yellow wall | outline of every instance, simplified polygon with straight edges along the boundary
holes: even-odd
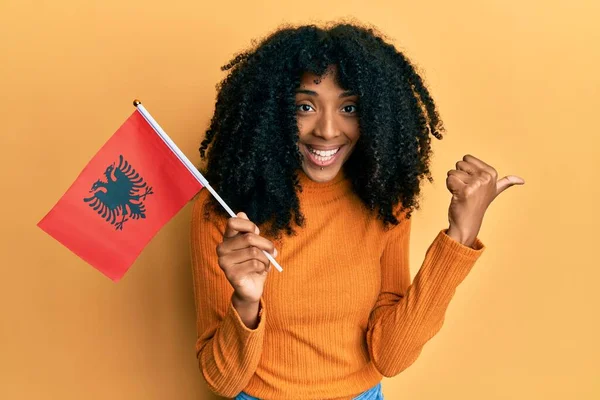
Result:
[[[507,189],[488,209],[479,238],[489,247],[452,300],[443,329],[428,343],[416,363],[398,376],[382,380],[386,399],[600,399],[600,302],[598,248],[599,154],[598,124],[600,56],[599,2],[591,0],[537,1],[370,2],[349,0],[309,2],[189,1],[46,1],[0,0],[0,89],[1,166],[0,391],[1,399],[214,399],[204,384],[194,356],[195,326],[188,244],[189,205],[160,231],[119,284],[113,283],[35,226],[69,186],[87,162],[133,110],[131,100],[137,96],[194,163],[199,162],[198,147],[213,110],[216,84],[224,75],[218,68],[236,53],[283,22],[300,23],[326,21],[340,17],[354,17],[377,26],[422,67],[449,132],[443,141],[434,140],[433,172],[436,184],[425,186],[423,209],[416,213],[411,248],[412,274],[416,274],[427,248],[440,228],[446,227],[450,195],[445,186],[446,172],[468,152],[496,167],[500,175],[522,175],[527,184]]]

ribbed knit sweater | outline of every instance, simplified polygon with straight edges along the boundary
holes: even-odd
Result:
[[[203,218],[203,205],[210,193],[203,189],[194,201],[191,228],[191,252],[198,334],[196,352],[201,372],[209,388],[220,396],[234,397],[241,391],[261,399],[324,399],[349,400],[380,382],[383,376],[393,377],[414,363],[426,343],[441,329],[450,300],[485,248],[478,237],[470,248],[446,235],[447,228],[440,230],[426,252],[423,262],[411,285],[409,262],[409,247],[411,220],[403,217],[400,224],[388,229],[365,208],[342,171],[331,181],[323,183],[313,181],[301,171],[300,180],[303,190],[299,192],[300,206],[305,218],[305,226],[297,229],[297,235],[275,241],[282,273],[272,267],[267,277],[259,308],[259,323],[255,330],[246,327],[231,302],[233,288],[218,264],[216,247],[223,239],[226,218],[215,216],[208,221]]]

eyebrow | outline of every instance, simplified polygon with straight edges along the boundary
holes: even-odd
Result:
[[[305,89],[298,89],[297,88],[296,93],[302,93],[318,97],[318,93],[314,91]],[[356,93],[352,91],[343,91],[339,96],[339,98],[354,96]]]

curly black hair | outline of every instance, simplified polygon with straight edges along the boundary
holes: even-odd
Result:
[[[358,94],[358,115],[360,135],[353,152],[342,167],[351,181],[353,190],[371,212],[384,222],[385,227],[398,224],[399,211],[405,211],[408,219],[413,209],[419,209],[420,181],[425,177],[434,182],[429,169],[430,147],[430,134],[441,140],[444,129],[433,99],[411,61],[384,38],[376,28],[354,23],[338,22],[329,27],[310,25],[281,27],[254,45],[253,49],[241,52],[220,69],[231,71],[217,86],[218,93],[214,113],[199,150],[201,158],[207,165],[199,169],[234,212],[243,211],[259,226],[269,223],[266,233],[280,239],[282,229],[288,235],[294,235],[293,223],[301,227],[305,223],[296,190],[302,190],[298,177],[302,156],[298,147],[299,133],[296,117],[295,91],[300,85],[302,74],[307,71],[322,77],[331,65],[337,66],[336,80],[339,87]],[[212,210],[225,214],[220,205],[211,197]]]

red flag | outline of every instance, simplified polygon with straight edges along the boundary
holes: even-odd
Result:
[[[116,282],[123,276],[148,242],[203,186],[146,120],[137,109],[133,113],[104,145],[84,168],[75,181],[49,212],[37,225],[88,263]]]

